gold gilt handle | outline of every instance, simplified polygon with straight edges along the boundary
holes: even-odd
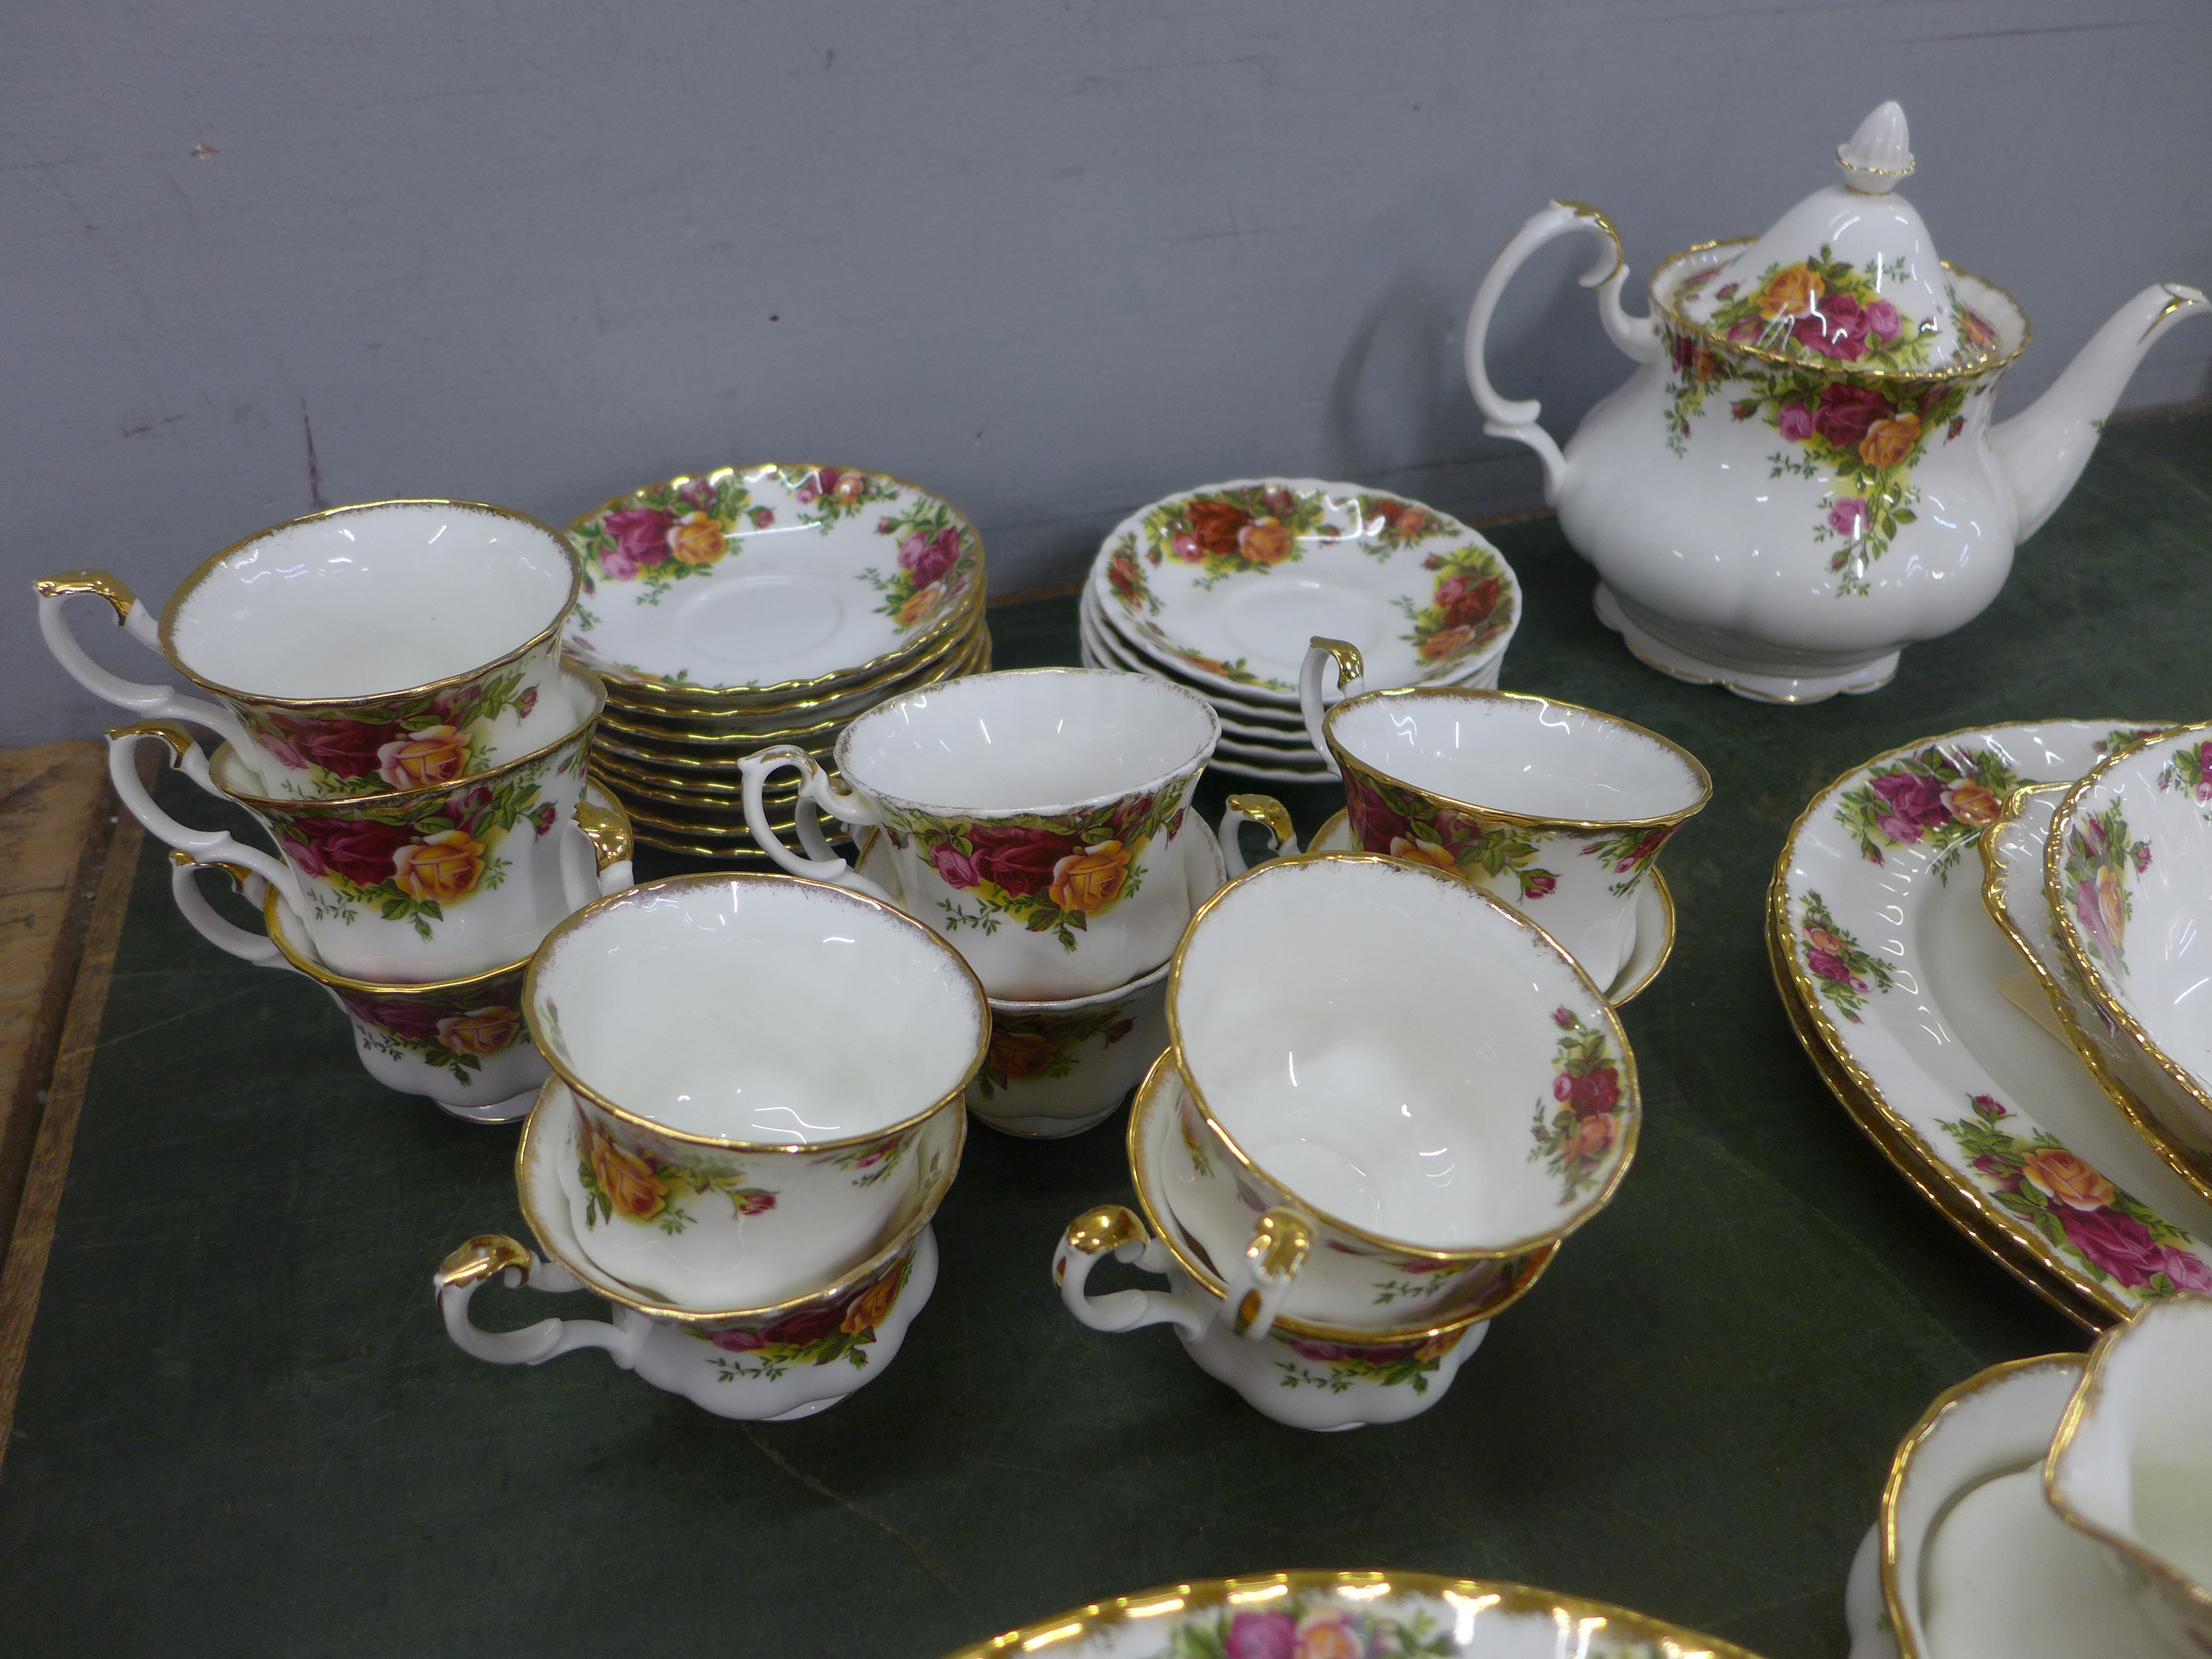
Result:
[[[1217,834],[1226,872],[1232,879],[1247,872],[1249,866],[1243,854],[1239,831],[1243,823],[1255,823],[1268,831],[1273,849],[1282,856],[1297,856],[1300,851],[1289,811],[1273,797],[1256,793],[1237,793],[1228,798]]]

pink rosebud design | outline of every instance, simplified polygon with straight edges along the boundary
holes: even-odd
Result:
[[[527,720],[539,701],[539,689],[533,686],[524,691],[516,702],[517,720]]]
[[[606,516],[603,527],[616,538],[616,546],[601,553],[599,562],[603,574],[613,580],[629,580],[643,568],[666,563],[670,557],[668,535],[677,521],[674,514],[660,509],[640,507],[619,510]]]
[[[1564,1030],[1572,1030],[1578,1023],[1577,1017],[1569,1009],[1563,1006],[1553,1010],[1551,1017],[1556,1025]]]
[[[1818,354],[1838,361],[1856,361],[1864,354],[1868,322],[1865,312],[1857,301],[1846,294],[1831,294],[1820,301],[1815,310],[1797,319],[1791,331],[1797,341]]]
[[[1899,313],[1893,304],[1885,299],[1876,299],[1865,307],[1865,319],[1869,331],[1878,339],[1886,341],[1894,338],[1899,331],[1900,321]]]
[[[1222,1646],[1227,1659],[1292,1659],[1297,1646],[1297,1622],[1290,1613],[1280,1612],[1243,1612],[1234,1614]]]
[[[1784,440],[1793,442],[1803,442],[1814,434],[1814,426],[1812,410],[1802,404],[1790,403],[1784,405],[1779,412],[1778,423],[1780,434]]]
[[[1861,498],[1841,498],[1833,504],[1828,515],[1828,526],[1838,534],[1855,542],[1864,535],[1867,519],[1867,503]]]
[[[1550,895],[1557,888],[1557,877],[1552,873],[1541,870],[1520,874],[1521,896],[1525,899],[1537,899]]]

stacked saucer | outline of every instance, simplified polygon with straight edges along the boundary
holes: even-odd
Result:
[[[585,565],[584,593],[565,630],[566,654],[604,680],[609,701],[592,745],[592,771],[629,811],[641,842],[693,855],[750,861],[760,858],[744,825],[739,761],[762,747],[789,744],[824,758],[848,721],[890,696],[989,667],[982,545],[971,523],[949,503],[901,479],[850,468],[769,464],[676,477],[629,492],[579,518],[568,528]],[[781,830],[791,829],[797,790],[789,783],[769,792],[769,817]]]
[[[1492,687],[1522,610],[1518,583],[1499,552],[1469,527],[1430,507],[1381,491],[1308,479],[1259,479],[1212,485],[1152,503],[1116,526],[1097,554],[1081,599],[1082,650],[1085,665],[1153,675],[1196,691],[1221,715],[1222,736],[1213,764],[1227,773],[1273,782],[1325,781],[1334,775],[1309,738],[1297,704],[1298,670],[1314,635],[1328,635],[1358,645],[1367,663],[1366,690],[1417,684]]]

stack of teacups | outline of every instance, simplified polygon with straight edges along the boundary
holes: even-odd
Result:
[[[40,582],[41,628],[53,653],[82,684],[145,718],[110,732],[110,772],[120,796],[146,829],[191,861],[228,867],[262,902],[271,942],[241,939],[179,884],[187,915],[223,947],[262,961],[283,958],[323,985],[349,1016],[365,1065],[382,1079],[477,1121],[520,1117],[544,1071],[514,1000],[525,962],[553,923],[628,878],[628,830],[617,811],[585,804],[586,748],[602,700],[596,681],[561,664],[558,635],[580,581],[575,557],[557,531],[524,515],[472,502],[401,501],[342,507],[283,524],[219,552],[180,584],[157,623],[118,579],[101,572],[74,573]],[[207,792],[245,808],[272,838],[277,854],[181,823],[156,805],[140,778],[133,751],[149,739]],[[79,592],[106,598],[127,629],[206,696],[124,680],[92,663],[69,631],[61,608]],[[210,761],[178,721],[210,727],[226,740]]]
[[[496,1363],[536,1362],[580,1346],[608,1347],[625,1366],[723,1416],[798,1417],[826,1407],[881,1370],[929,1292],[936,1264],[929,1221],[953,1178],[965,1137],[964,1088],[981,1061],[989,1025],[981,990],[957,951],[889,904],[837,888],[771,875],[734,872],[667,878],[597,902],[552,932],[530,969],[526,1008],[554,1070],[531,1117],[517,1163],[522,1206],[550,1261],[503,1238],[474,1239],[449,1260],[436,1282],[450,1334],[465,1350]],[[615,1322],[550,1321],[516,1337],[488,1335],[468,1323],[467,1302],[478,1283],[512,1267],[540,1289],[590,1289],[613,1304]]]
[[[1301,706],[1314,743],[1345,785],[1349,841],[1358,849],[1420,862],[1457,875],[1537,921],[1609,995],[1626,1000],[1619,981],[1632,958],[1650,954],[1644,929],[1673,930],[1674,911],[1655,866],[1665,842],[1711,798],[1711,778],[1694,757],[1662,737],[1616,717],[1545,697],[1452,686],[1361,690],[1362,654],[1346,641],[1316,637],[1300,671]],[[1344,699],[1324,709],[1324,672],[1334,665]]]
[[[2185,1294],[2151,1303],[2101,1337],[2087,1356],[2063,1352],[1998,1364],[1941,1395],[1899,1447],[1882,1497],[1880,1519],[1862,1548],[1845,1600],[1857,1659],[1942,1659],[1949,1655],[2005,1655],[2009,1659],[2070,1659],[2087,1654],[2196,1659],[2212,1649],[2212,1299]]]
[[[1373,686],[1494,686],[1522,609],[1517,581],[1498,550],[1467,526],[1426,505],[1366,487],[1297,478],[1265,478],[1206,486],[1157,501],[1132,514],[1109,534],[1096,557],[1079,607],[1085,663],[1156,676],[1190,688],[1214,706],[1224,728],[1214,764],[1224,771],[1267,781],[1325,781],[1326,755],[1299,721],[1297,667],[1315,632],[1351,635],[1366,649]]]
[[[593,744],[593,769],[630,811],[640,839],[655,847],[725,860],[758,858],[741,819],[741,760],[768,745],[792,744],[823,757],[852,718],[899,692],[989,667],[982,544],[970,522],[947,502],[902,480],[850,467],[764,465],[670,478],[611,500],[568,526],[585,565],[584,596],[566,631],[569,657],[604,678],[610,701]],[[796,786],[788,784],[766,797],[766,810],[782,831],[791,831]]]
[[[1144,1218],[1115,1206],[1072,1223],[1054,1261],[1066,1305],[1086,1326],[1111,1332],[1172,1322],[1195,1362],[1269,1416],[1299,1427],[1337,1429],[1407,1418],[1435,1403],[1498,1313],[1530,1287],[1565,1237],[1604,1206],[1628,1169],[1641,1120],[1634,1064],[1614,1012],[1559,945],[1512,909],[1443,872],[1368,854],[1281,858],[1230,884],[1194,916],[1170,976],[1168,1012],[1175,1043],[1141,1089],[1127,1134],[1132,1177]],[[1168,1276],[1170,1291],[1085,1292],[1091,1266],[1106,1251]]]
[[[2118,1109],[2198,1193],[2212,1201],[2212,1024],[2201,1006],[2212,960],[2212,724],[2165,730],[2131,747],[2123,744],[2078,781],[2016,789],[1982,837],[1985,903],[2034,972],[2055,1024]]]
[[[1092,1126],[1115,1109],[1166,1039],[1161,1014],[1168,963],[1190,915],[1223,879],[1212,833],[1189,811],[1188,794],[1212,754],[1219,726],[1211,708],[1193,694],[1147,677],[1076,668],[986,674],[901,696],[853,721],[834,749],[840,784],[809,753],[789,745],[762,750],[744,762],[747,818],[762,848],[785,870],[876,895],[929,925],[963,953],[991,998],[994,1039],[969,1106],[986,1123],[1017,1134],[1066,1135]],[[775,771],[787,766],[799,772],[799,855],[781,842],[764,793]],[[817,812],[881,832],[858,870],[830,853],[817,829]]]

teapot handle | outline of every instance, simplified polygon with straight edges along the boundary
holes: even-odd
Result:
[[[1546,502],[1555,505],[1567,465],[1556,441],[1537,423],[1541,404],[1536,400],[1506,400],[1490,383],[1485,365],[1486,336],[1498,301],[1511,277],[1538,247],[1570,232],[1581,231],[1604,238],[1608,248],[1579,280],[1581,286],[1599,289],[1600,320],[1614,344],[1637,362],[1656,362],[1662,349],[1654,319],[1627,317],[1620,302],[1628,270],[1619,236],[1605,214],[1587,204],[1555,200],[1527,221],[1497,257],[1474,300],[1465,333],[1465,367],[1471,391],[1485,417],[1485,430],[1489,435],[1514,439],[1535,450],[1544,466]]]

